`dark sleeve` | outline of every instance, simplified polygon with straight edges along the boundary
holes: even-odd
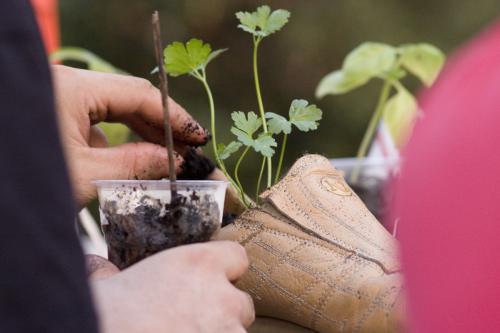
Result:
[[[88,333],[97,332],[97,326],[86,276],[82,252],[74,228],[74,211],[72,195],[62,151],[58,136],[51,79],[47,61],[28,0],[0,0],[0,332],[41,332]]]

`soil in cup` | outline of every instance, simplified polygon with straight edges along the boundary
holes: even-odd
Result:
[[[177,194],[173,201],[166,203],[159,199],[149,196],[140,189],[118,188],[113,198],[108,200],[101,206],[101,210],[106,219],[107,223],[103,224],[103,229],[108,246],[108,259],[121,269],[125,268],[149,256],[165,249],[185,244],[208,241],[219,228],[220,211],[217,203],[212,195],[198,193],[194,190]]]

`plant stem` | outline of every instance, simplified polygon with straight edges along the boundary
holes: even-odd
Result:
[[[202,82],[207,94],[209,102],[210,116],[210,120],[212,139],[211,138],[212,143],[212,147],[215,159],[217,164],[221,170],[228,179],[230,181],[234,184],[234,182],[229,175],[223,162],[220,158],[218,154],[217,147],[217,143],[215,121],[215,108],[213,96],[209,85],[206,78],[206,74],[203,70],[202,74],[194,74],[195,77]]]
[[[369,123],[368,127],[363,138],[360,146],[356,155],[357,161],[356,165],[353,170],[350,177],[350,182],[355,185],[359,179],[360,170],[363,162],[363,159],[366,155],[378,125],[383,114],[384,107],[388,99],[391,88],[391,83],[389,79],[385,79],[379,98],[376,108]]]
[[[287,139],[288,135],[285,133],[284,132],[283,140],[280,153],[278,165],[275,177],[274,183],[277,183],[281,175],[281,171],[284,157],[285,149],[286,151]]]
[[[170,182],[171,202],[173,202],[177,194],[176,178],[175,167],[172,131],[170,121],[169,106],[168,101],[169,97],[168,90],[168,82],[164,67],[164,57],[162,51],[159,12],[155,11],[152,17],[153,32],[155,51],[159,72],[160,89],[161,93],[163,110],[164,124],[166,146],[168,155],[168,163],[169,169],[168,171]]]
[[[250,207],[249,201],[251,201],[243,191],[241,184],[237,183],[230,175],[225,166],[223,160],[221,160],[217,151],[216,129],[215,126],[215,105],[212,93],[206,77],[206,72],[201,69],[201,73],[197,71],[192,74],[195,78],[202,82],[207,94],[209,101],[211,123],[212,141],[212,145],[215,159],[218,166],[224,175],[234,188],[240,191],[241,199],[243,203],[247,208]]]
[[[241,155],[236,164],[234,174],[236,182],[241,193],[241,196],[245,205],[248,206],[247,201],[246,203],[245,193],[243,188],[239,179],[239,168],[242,161],[248,152],[250,148],[250,146],[247,146]]]
[[[262,179],[266,162],[266,158],[264,157],[263,157],[260,170],[256,188],[256,193],[255,198],[257,205],[259,202],[260,186]]]
[[[262,120],[264,133],[268,133],[267,123],[266,121],[264,108],[260,86],[260,83],[258,71],[258,48],[260,43],[262,39],[259,37],[254,39],[253,63],[254,80],[260,116]],[[270,187],[272,184],[272,160],[269,156],[267,159],[268,172],[267,175],[267,187]]]

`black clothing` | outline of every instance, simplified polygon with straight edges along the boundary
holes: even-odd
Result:
[[[74,216],[73,199],[56,125],[52,85],[48,63],[28,0],[0,0],[0,333],[32,332],[97,333],[97,325],[87,282],[82,252],[73,226]]]

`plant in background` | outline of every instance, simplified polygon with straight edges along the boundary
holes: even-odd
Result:
[[[429,44],[406,44],[396,47],[381,43],[365,42],[349,53],[344,60],[342,68],[327,75],[320,81],[316,91],[316,97],[321,98],[327,95],[338,95],[343,94],[362,86],[374,78],[382,79],[383,84],[377,104],[357,153],[358,165],[353,171],[350,179],[353,184],[358,181],[361,160],[365,157],[379,122],[384,119],[393,137],[398,142],[402,142],[409,132],[418,110],[416,99],[403,85],[400,81],[410,73],[417,77],[424,85],[429,86],[435,81],[445,61],[445,56],[440,50]]]
[[[278,134],[283,134],[282,143],[276,172],[274,176],[274,182],[279,181],[288,136],[294,126],[299,130],[305,132],[316,129],[323,113],[314,105],[310,105],[306,100],[294,100],[290,106],[288,119],[275,113],[266,113],[264,107],[258,72],[258,47],[264,38],[280,30],[288,21],[290,15],[288,11],[280,9],[271,12],[270,6],[261,6],[254,12],[238,12],[236,16],[240,22],[238,27],[252,34],[253,40],[253,70],[259,113],[236,111],[231,114],[233,124],[231,131],[237,139],[226,145],[218,142],[216,132],[216,113],[214,100],[207,77],[206,68],[209,63],[226,50],[224,49],[213,51],[210,45],[198,39],[191,39],[186,43],[174,42],[166,47],[164,51],[165,59],[165,69],[169,75],[174,77],[187,74],[193,77],[202,83],[208,97],[211,120],[212,146],[216,162],[219,167],[227,178],[239,191],[243,202],[247,207],[251,205],[251,201],[243,187],[239,177],[240,168],[244,159],[251,149],[263,157],[256,186],[256,202],[260,191],[260,185],[267,163],[267,188],[273,184],[273,173],[272,158],[278,145],[275,138]],[[241,150],[242,147],[242,152],[237,160],[233,174],[230,174],[225,164],[226,160]]]

